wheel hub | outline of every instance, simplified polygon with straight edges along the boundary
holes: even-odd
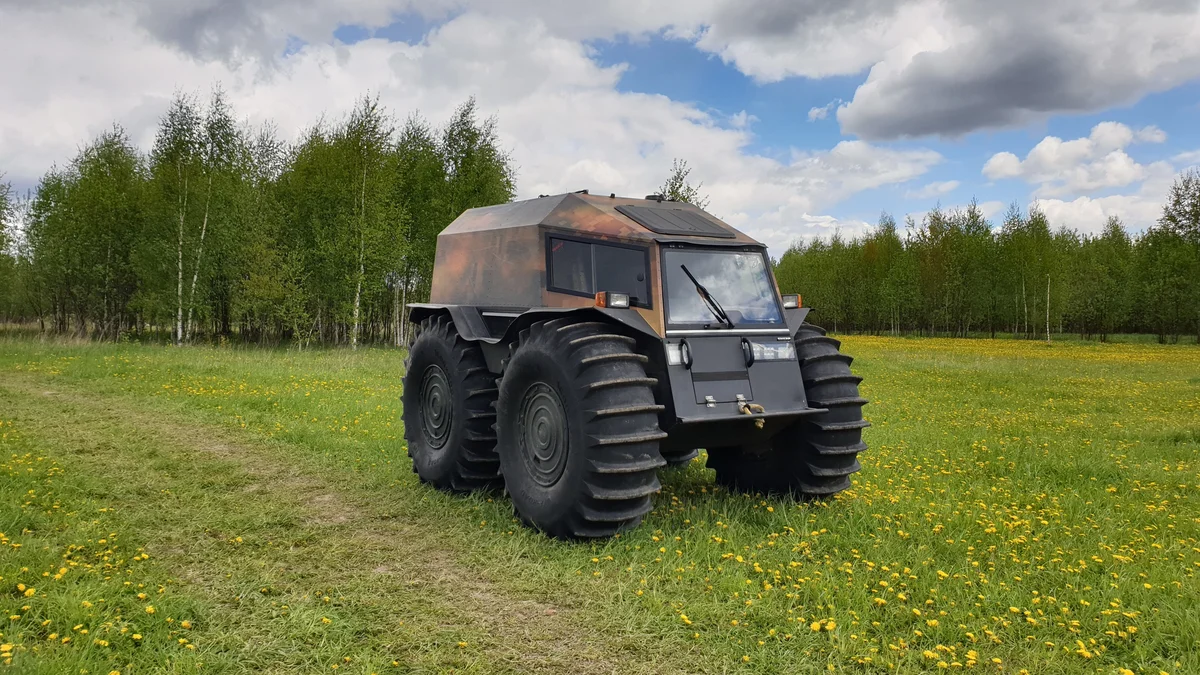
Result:
[[[453,421],[453,409],[449,384],[446,374],[442,368],[436,365],[429,365],[423,375],[421,391],[422,432],[430,447],[440,449],[447,443]]]
[[[535,383],[524,393],[519,410],[517,439],[520,453],[533,480],[541,486],[550,487],[558,482],[566,467],[568,441],[568,433],[565,409],[559,396],[551,387],[542,383]]]

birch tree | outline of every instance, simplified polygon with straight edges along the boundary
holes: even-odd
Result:
[[[4,174],[0,172],[0,253],[7,253],[12,239],[11,230],[14,225],[12,221],[15,213],[15,201],[11,183],[3,182]]]
[[[663,184],[658,190],[658,194],[664,198],[692,204],[702,209],[706,209],[709,202],[708,196],[700,193],[703,183],[692,185],[689,180],[692,169],[684,159],[674,158],[672,165],[672,169]]]
[[[1178,237],[1174,241],[1181,250],[1171,257],[1179,259],[1177,265],[1186,270],[1187,282],[1181,292],[1184,297],[1186,322],[1190,323],[1198,343],[1200,343],[1200,169],[1193,168],[1178,176],[1168,194],[1157,226]]]
[[[200,229],[194,248],[191,279],[187,302],[185,336],[185,341],[191,342],[193,334],[193,317],[196,307],[196,288],[201,272],[206,240],[210,227],[219,227],[224,224],[215,222],[218,218],[224,221],[227,209],[219,207],[214,210],[214,192],[220,193],[217,198],[224,206],[234,188],[232,184],[238,179],[235,170],[239,140],[238,131],[223,92],[219,87],[214,90],[200,127],[197,140],[198,170],[203,182],[203,204],[200,216]]]
[[[496,117],[478,120],[476,101],[472,98],[456,109],[441,134],[440,152],[446,167],[445,201],[450,219],[457,217],[466,209],[511,201],[515,193],[515,175],[508,152],[499,145]]]
[[[15,252],[12,248],[14,238],[13,233],[15,226],[13,222],[16,209],[15,201],[11,184],[3,181],[4,174],[0,173],[0,321],[5,321],[17,312],[17,274]]]
[[[150,160],[150,172],[160,204],[160,217],[169,217],[175,234],[174,257],[175,266],[174,341],[177,346],[184,342],[184,255],[195,203],[196,181],[202,171],[201,156],[203,126],[201,114],[193,96],[177,93],[160,122]]]
[[[72,165],[73,184],[68,193],[74,232],[72,246],[78,253],[78,266],[74,273],[79,287],[76,296],[82,304],[77,313],[82,333],[89,319],[93,322],[99,339],[115,339],[128,318],[128,302],[136,288],[136,279],[130,263],[130,253],[141,231],[144,203],[142,195],[144,184],[142,160],[124,130],[115,124],[112,129],[102,134],[79,154]]]
[[[399,134],[395,148],[396,178],[394,185],[396,205],[406,214],[406,226],[403,231],[404,246],[399,263],[400,312],[403,313],[411,294],[422,300],[427,299],[435,256],[437,235],[457,214],[452,215],[446,192],[447,178],[447,165],[440,150],[438,139],[427,121],[418,115],[412,115],[406,121]],[[400,345],[406,342],[406,321],[402,318],[400,324]]]
[[[359,102],[341,129],[335,145],[339,146],[355,180],[356,198],[349,223],[351,248],[354,262],[354,291],[350,338],[351,349],[358,349],[363,291],[370,270],[373,291],[383,288],[384,274],[398,262],[403,218],[393,199],[392,185],[395,173],[395,157],[390,146],[394,130],[392,119],[381,109],[377,98],[364,98]]]

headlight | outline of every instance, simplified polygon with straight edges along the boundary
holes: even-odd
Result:
[[[755,361],[773,361],[794,360],[796,357],[794,345],[790,338],[785,341],[750,341]]]
[[[668,363],[670,365],[678,365],[682,364],[681,346],[677,344],[666,344],[666,351]]]
[[[690,368],[692,364],[692,356],[687,341],[682,341],[677,344],[672,344],[668,343],[665,345],[666,349],[667,360],[669,365],[683,365],[687,368]]]

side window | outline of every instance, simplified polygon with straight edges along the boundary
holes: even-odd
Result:
[[[595,289],[600,290],[629,293],[632,303],[643,306],[650,306],[650,297],[646,253],[642,250],[595,244],[594,249]]]
[[[651,302],[647,253],[645,249],[586,242],[550,237],[548,241],[549,251],[549,290],[586,295],[591,295],[600,290],[630,294],[632,303],[644,307],[649,307]]]
[[[594,293],[591,250],[591,245],[584,243],[554,238],[550,238],[549,242],[551,250],[550,258],[551,268],[551,276],[550,285],[555,288],[589,294]]]

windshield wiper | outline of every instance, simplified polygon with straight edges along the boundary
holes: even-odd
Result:
[[[734,324],[725,312],[720,304],[705,287],[693,275],[684,264],[679,266],[693,283],[709,311],[720,321],[725,324],[730,328],[734,328]]]

